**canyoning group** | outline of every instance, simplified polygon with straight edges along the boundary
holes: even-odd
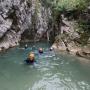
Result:
[[[35,57],[35,53],[31,51],[28,56],[26,60],[25,59],[25,63],[31,65],[29,64],[34,64],[35,61],[36,63]],[[40,55],[44,53],[43,47],[42,49],[41,46],[38,50],[38,54],[40,54]],[[27,49],[28,48],[27,43],[24,48]],[[49,51],[52,51],[53,49],[54,48],[50,48]]]

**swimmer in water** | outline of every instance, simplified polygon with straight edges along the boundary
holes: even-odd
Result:
[[[26,64],[34,64],[35,60],[35,54],[32,52],[30,52],[27,59],[25,60]]]
[[[27,49],[28,47],[27,43],[24,48]]]
[[[48,50],[53,51],[53,48],[52,47]]]
[[[43,48],[39,48],[38,51],[41,55],[43,52]]]

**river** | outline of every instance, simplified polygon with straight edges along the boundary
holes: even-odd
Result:
[[[0,53],[0,90],[90,90],[90,63],[87,59],[86,61],[82,59],[80,61],[77,57],[66,54],[59,53],[52,51],[51,52],[49,51],[48,50],[50,46],[50,44],[41,42],[43,43],[39,43],[35,44],[35,47],[33,47],[33,43],[28,44],[29,47],[26,50],[22,49],[23,45],[22,45],[19,47],[12,48],[4,52]],[[37,62],[33,65],[26,65],[24,62],[24,61],[27,57],[27,56],[30,51],[34,51],[35,52],[36,60]],[[40,55],[38,54],[37,50],[39,47],[43,47],[44,49],[44,54]]]

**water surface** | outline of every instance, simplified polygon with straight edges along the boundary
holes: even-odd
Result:
[[[81,59],[80,61],[77,57],[75,57],[65,54],[60,54],[48,51],[48,50],[50,46],[48,43],[39,43],[35,44],[35,48],[31,42],[29,45],[29,48],[25,50],[20,48],[23,47],[23,46],[11,49],[6,52],[0,53],[0,90],[90,90],[90,62],[86,60],[86,61]],[[36,56],[37,63],[36,63],[33,65],[28,65],[24,64],[24,60],[26,59],[28,54],[30,51],[34,51]],[[41,55],[38,54],[37,50],[39,47],[43,47],[45,52]]]

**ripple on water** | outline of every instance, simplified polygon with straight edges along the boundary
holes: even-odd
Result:
[[[87,62],[84,66],[84,63],[77,62],[76,58],[74,57],[68,57],[68,55],[59,55],[52,52],[48,52],[48,48],[46,47],[45,53],[41,55],[39,55],[37,49],[34,48],[33,51],[35,51],[35,54],[37,62],[33,65],[26,65],[25,66],[24,61],[27,57],[27,54],[31,51],[32,51],[31,46],[30,48],[26,50],[16,49],[12,49],[9,51],[1,55],[0,56],[0,90],[90,90],[90,81],[88,76],[89,68],[87,66]],[[84,70],[86,71],[88,68],[88,71],[84,72]],[[38,47],[40,47],[39,44]]]
[[[62,80],[62,79],[60,79],[60,77],[59,77],[55,74],[56,75],[48,74],[44,76],[42,79],[37,82],[33,85],[32,90],[75,90],[75,88],[73,88],[74,86],[71,86],[71,84],[67,84],[67,82]],[[70,85],[70,86],[69,86]]]

